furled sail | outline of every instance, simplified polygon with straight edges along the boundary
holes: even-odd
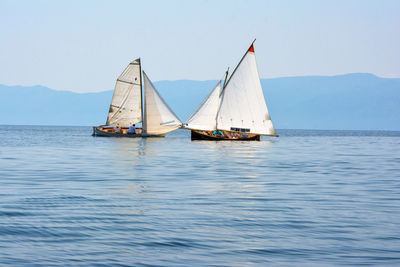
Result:
[[[193,115],[189,118],[185,126],[185,127],[190,129],[205,130],[211,131],[212,130],[216,130],[216,118],[218,110],[220,103],[220,98],[221,80],[218,83],[208,96],[203,102]]]
[[[253,44],[243,57],[228,81],[224,89],[219,110],[217,116],[217,128],[223,130],[231,130],[264,135],[276,135],[276,133],[269,114],[263,93],[257,67]]]
[[[157,91],[147,76],[145,72],[143,72],[144,83],[145,99],[145,108],[143,124],[143,128],[144,134],[151,135],[161,135],[167,133],[176,129],[180,128],[182,124],[178,118],[168,106]]]
[[[109,110],[106,125],[125,127],[142,121],[142,107],[141,103],[142,99],[141,94],[141,82],[140,71],[141,73],[140,59],[136,59],[128,65],[121,75],[117,79],[113,96]]]

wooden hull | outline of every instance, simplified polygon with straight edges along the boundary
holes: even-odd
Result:
[[[143,134],[142,132],[142,128],[136,128],[136,133],[134,134],[127,133],[128,128],[121,128],[121,132],[119,133],[115,132],[115,129],[112,127],[107,127],[100,126],[96,127],[93,127],[93,131],[92,136],[111,137],[126,137],[130,138],[147,137],[163,137],[166,135],[153,135]]]
[[[214,131],[192,130],[191,131],[191,140],[209,140],[220,141],[224,140],[237,141],[260,141],[260,135],[248,133],[244,133],[231,131],[220,130]]]

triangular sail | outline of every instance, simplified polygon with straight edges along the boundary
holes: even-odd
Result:
[[[140,59],[136,59],[128,65],[122,74],[117,79],[113,96],[110,106],[108,115],[106,125],[125,127],[142,121],[141,88],[141,82],[140,71],[141,73]]]
[[[196,111],[188,120],[185,127],[190,129],[205,130],[216,130],[216,118],[218,110],[220,103],[220,98],[221,80],[219,82],[199,107]]]
[[[220,108],[217,115],[217,128],[223,130],[231,130],[264,135],[276,135],[276,133],[269,114],[262,89],[257,67],[253,44],[243,57],[228,81],[223,92]]]
[[[157,91],[147,76],[145,72],[143,72],[144,83],[145,99],[145,110],[143,124],[143,130],[145,135],[161,135],[172,131],[177,129],[181,127],[182,123],[178,118],[168,106]]]

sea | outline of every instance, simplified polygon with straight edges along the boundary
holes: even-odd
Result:
[[[264,138],[260,141],[241,142],[223,141],[190,141],[190,131],[178,130],[162,138],[121,138],[91,137],[92,127],[34,126],[1,126],[0,131],[0,266],[269,266],[377,266],[400,265],[400,132],[380,131],[346,131],[278,130],[279,138]]]

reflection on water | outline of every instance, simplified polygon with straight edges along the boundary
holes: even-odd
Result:
[[[135,164],[135,161],[139,160],[144,156],[146,156],[146,139],[140,138],[115,138],[115,140],[112,140],[109,151],[110,157],[119,162],[123,162],[127,161],[127,164],[131,162]],[[102,138],[101,136],[96,138]]]
[[[400,264],[400,237],[397,223],[400,219],[400,186],[397,178],[400,171],[400,133],[394,132],[282,131],[279,139],[264,138],[261,142],[226,142],[190,141],[190,131],[178,131],[163,138],[112,138],[90,137],[90,127],[8,127],[0,127],[0,265],[144,265],[222,265],[226,266],[261,265],[379,265]]]

